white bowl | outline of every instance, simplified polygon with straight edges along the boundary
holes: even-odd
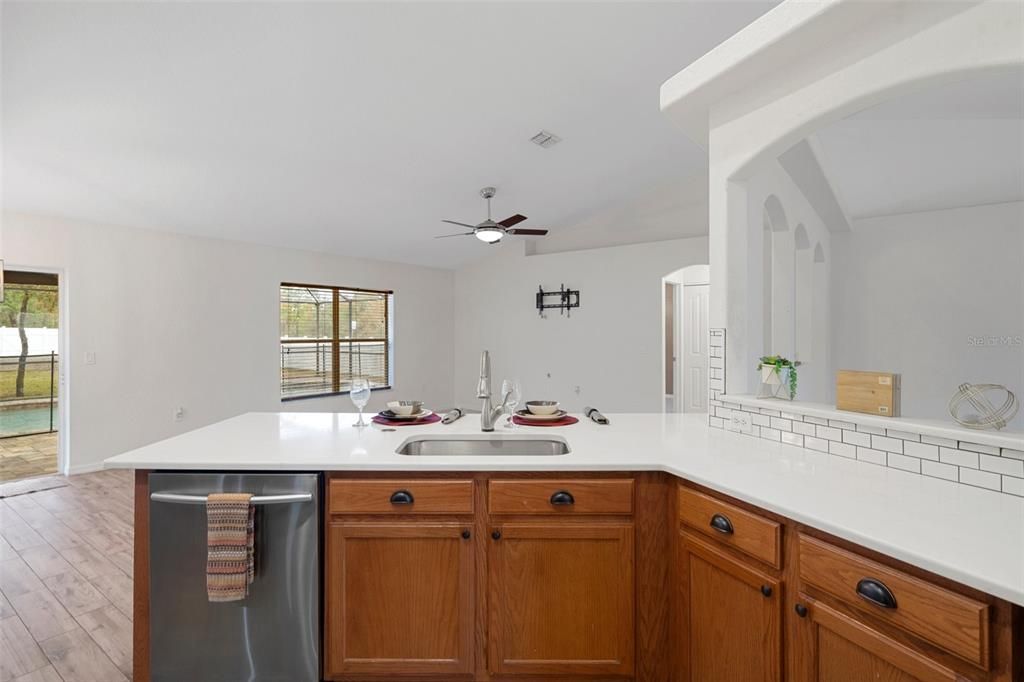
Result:
[[[551,415],[557,412],[559,408],[559,403],[556,401],[527,401],[525,404],[526,408],[533,414],[538,415]]]
[[[422,401],[392,401],[387,403],[387,407],[395,414],[401,416],[410,416],[419,412],[422,407]]]

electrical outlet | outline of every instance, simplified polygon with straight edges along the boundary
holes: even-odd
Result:
[[[734,410],[729,421],[730,426],[730,430],[748,434],[753,433],[753,425],[750,414],[738,410]]]
[[[174,409],[173,416],[175,422],[182,422],[185,416],[185,412],[184,408],[179,406]]]

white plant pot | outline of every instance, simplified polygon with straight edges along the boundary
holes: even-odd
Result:
[[[761,368],[761,382],[765,384],[774,385],[779,385],[782,381],[782,371],[773,365],[763,365]]]

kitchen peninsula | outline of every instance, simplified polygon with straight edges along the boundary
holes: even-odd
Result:
[[[136,469],[136,680],[149,680],[149,550],[163,539],[149,534],[152,472],[322,473],[322,490],[315,498],[322,511],[322,679],[558,679],[563,680],[842,679],[828,674],[828,665],[902,671],[910,679],[1014,680],[1020,672],[1021,609],[1024,598],[1024,499],[709,428],[703,415],[611,414],[608,427],[584,420],[570,427],[499,429],[492,435],[480,433],[478,420],[466,417],[449,425],[353,428],[351,413],[249,413],[108,459],[105,466]],[[494,454],[434,456],[398,455],[407,442],[421,440],[483,440]],[[521,440],[562,441],[569,451],[561,455],[504,456]],[[715,632],[748,639],[743,656],[718,657]],[[204,554],[181,558],[182,566],[203,568]]]

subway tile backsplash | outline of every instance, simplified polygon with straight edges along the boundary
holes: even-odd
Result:
[[[709,426],[732,431],[732,413],[736,411],[748,414],[751,428],[747,435],[806,448],[839,457],[854,458],[865,464],[878,465],[1017,496],[1024,497],[1024,450],[999,447],[871,426],[844,419],[827,419],[793,412],[781,401],[764,401],[756,406],[734,402],[725,392],[726,333],[724,329],[712,329],[710,333]]]

